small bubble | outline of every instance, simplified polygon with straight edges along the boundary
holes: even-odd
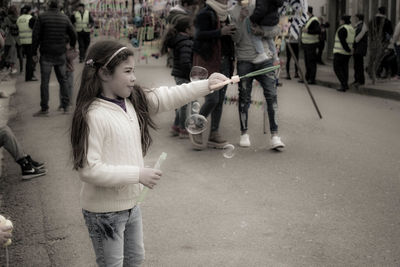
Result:
[[[235,155],[235,146],[231,144],[228,144],[223,147],[223,156],[226,158],[230,159],[234,157]]]

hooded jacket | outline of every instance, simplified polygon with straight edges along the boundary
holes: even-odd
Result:
[[[173,67],[171,75],[175,77],[184,78],[189,80],[190,76],[190,71],[192,67],[193,49],[193,40],[187,35],[180,33],[178,33],[174,39],[170,41],[168,45],[173,51],[174,58],[173,59]]]
[[[283,0],[256,0],[256,5],[253,13],[250,17],[251,22],[252,22],[261,26],[274,26],[278,24],[279,22],[279,11],[278,13],[279,8],[283,6]]]

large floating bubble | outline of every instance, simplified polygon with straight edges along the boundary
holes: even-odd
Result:
[[[185,123],[185,127],[187,131],[191,134],[199,134],[205,131],[207,127],[207,123],[208,123],[207,119],[203,116],[199,114],[194,114],[192,115],[186,119]]]
[[[207,69],[204,68],[199,66],[193,66],[190,73],[190,81],[194,81],[203,80],[208,78],[208,73]]]

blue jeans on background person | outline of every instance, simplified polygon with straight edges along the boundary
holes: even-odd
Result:
[[[72,105],[73,93],[73,87],[74,77],[73,72],[67,71],[66,70],[67,84],[67,89],[69,100],[69,105]],[[61,90],[59,95],[60,103],[60,107],[62,107],[62,99]]]
[[[110,266],[117,267],[137,267],[141,265],[145,257],[145,253],[143,241],[143,231],[141,211],[139,206],[136,206],[131,209],[122,211],[102,213],[96,213],[83,210],[83,214],[95,252],[96,257],[96,261],[99,267],[106,267]]]
[[[49,84],[52,68],[54,67],[55,72],[60,88],[61,102],[61,106],[63,109],[67,109],[69,102],[68,89],[66,71],[66,59],[65,54],[54,56],[50,55],[42,54],[40,58],[41,76],[41,84],[40,88],[41,92],[41,103],[40,103],[42,111],[47,111],[49,108],[48,104],[49,100]]]
[[[218,131],[221,118],[223,109],[223,105],[227,88],[225,85],[223,88],[205,96],[205,102],[202,106],[200,110],[199,114],[207,118],[211,113],[211,132],[216,132]],[[229,77],[233,74],[231,58],[227,57],[223,57],[222,60],[221,69],[220,73],[224,74],[225,76]],[[211,73],[208,74],[211,75]]]
[[[277,104],[277,98],[276,81],[275,72],[271,72],[266,74],[253,77],[245,78],[241,79],[239,83],[239,113],[240,125],[242,133],[246,132],[248,129],[248,110],[250,106],[251,102],[251,97],[253,80],[256,79],[260,84],[263,89],[263,92],[266,100],[270,129],[271,134],[276,134],[278,131],[278,127],[276,115],[278,107]],[[273,66],[273,59],[257,64],[252,63],[247,61],[237,61],[237,74],[241,76],[254,71]]]
[[[400,77],[400,45],[395,44],[395,48],[397,59],[397,76]]]
[[[187,116],[187,109],[188,105],[187,104],[175,110],[176,113],[174,121],[174,126],[178,127],[182,130],[186,129],[185,128],[185,123]],[[187,79],[179,77],[174,77],[177,85],[180,85],[185,83],[189,83],[191,82]]]

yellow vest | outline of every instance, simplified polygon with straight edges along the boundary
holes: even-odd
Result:
[[[345,24],[341,26],[340,26],[336,32],[335,37],[335,42],[334,46],[333,53],[337,53],[345,55],[350,55],[353,53],[345,51],[340,41],[338,34],[339,30],[343,29],[344,27],[347,31],[347,35],[346,42],[350,48],[350,50],[353,46],[353,45],[355,38],[355,30],[351,25]]]
[[[301,36],[301,40],[303,44],[311,44],[318,43],[319,41],[319,35],[317,34],[311,34],[304,32],[302,32]],[[319,21],[317,17],[314,16],[309,19],[304,27],[307,29],[308,29],[312,22],[317,21],[319,24]]]
[[[22,45],[25,44],[32,44],[32,30],[29,26],[29,22],[32,17],[31,15],[25,14],[23,15],[22,15],[18,18],[16,23],[18,27],[19,31],[19,36],[20,42]]]
[[[89,23],[89,11],[85,10],[82,19],[81,13],[78,11],[75,12],[75,19],[76,19],[75,23],[75,27],[77,32],[81,32],[82,30],[86,32],[90,32],[90,29],[88,25]]]

